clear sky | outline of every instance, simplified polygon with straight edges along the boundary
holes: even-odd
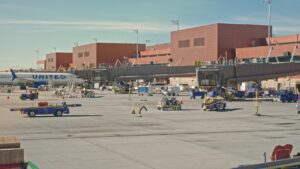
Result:
[[[267,5],[263,3],[263,0],[147,0],[149,1],[141,0],[0,0],[0,70],[11,67],[14,68],[23,68],[36,67],[35,62],[38,59],[43,59],[46,53],[53,52],[55,47],[57,51],[62,51],[71,52],[75,42],[82,44],[94,42],[96,37],[100,42],[120,42],[135,43],[136,37],[133,30],[139,27],[140,31],[140,42],[145,43],[146,40],[150,40],[150,44],[162,43],[170,41],[169,33],[177,28],[172,24],[170,20],[180,20],[180,27],[184,28],[214,23],[267,24],[267,16],[268,10]],[[275,35],[279,35],[300,33],[300,0],[273,0],[272,24],[274,25],[274,31]]]

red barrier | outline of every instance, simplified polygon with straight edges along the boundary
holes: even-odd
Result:
[[[291,158],[291,154],[293,147],[293,145],[289,144],[288,144],[284,146],[279,145],[275,147],[272,153],[272,158],[271,156],[272,161],[282,160],[283,159],[287,159]]]

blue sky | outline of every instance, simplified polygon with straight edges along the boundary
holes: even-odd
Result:
[[[38,59],[43,59],[46,53],[53,52],[55,47],[57,51],[62,51],[71,52],[75,42],[82,44],[94,42],[95,37],[102,42],[120,42],[135,43],[136,39],[133,29],[140,28],[140,42],[144,43],[146,40],[150,40],[150,44],[169,42],[169,32],[176,29],[170,20],[178,19],[182,28],[217,23],[267,24],[267,5],[261,0],[156,0],[145,1],[141,0],[36,0],[0,0],[0,69],[13,68],[21,68],[36,67],[35,62]],[[300,0],[273,0],[273,14],[272,22],[274,26],[274,34],[279,35],[300,33],[300,15],[299,10],[300,4]]]

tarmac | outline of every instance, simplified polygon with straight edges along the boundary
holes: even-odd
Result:
[[[264,162],[264,152],[268,153],[266,158],[269,162],[273,148],[277,145],[294,144],[293,155],[300,151],[300,117],[297,113],[295,103],[281,103],[263,102],[259,104],[259,111],[262,116],[255,116],[255,102],[227,102],[228,110],[219,112],[211,111],[201,111],[201,99],[190,100],[188,95],[178,97],[183,99],[183,111],[159,111],[155,106],[161,98],[161,95],[148,96],[128,95],[116,95],[107,91],[103,92],[97,91],[97,98],[76,98],[64,99],[69,103],[81,103],[84,107],[76,108],[71,108],[71,114],[61,117],[43,116],[32,118],[22,115],[18,112],[10,112],[8,109],[35,105],[39,101],[47,101],[51,103],[61,103],[63,99],[52,96],[50,92],[42,92],[38,101],[22,101],[18,98],[21,91],[17,91],[7,99],[8,94],[0,93],[0,135],[9,135],[18,136],[25,151],[25,160],[34,162],[42,169],[81,169],[85,168],[106,169],[198,169],[231,168],[246,164],[252,164]],[[131,114],[133,104],[146,106],[148,110],[143,112],[141,118]]]

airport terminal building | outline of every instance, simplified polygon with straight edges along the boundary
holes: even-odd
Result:
[[[46,71],[61,71],[68,70],[71,66],[73,62],[73,54],[71,53],[59,52],[55,52],[57,53],[51,53],[46,55],[45,66],[44,66]]]
[[[72,62],[69,67],[76,70],[82,70],[100,68],[102,64],[111,67],[123,65],[121,63],[128,63],[133,66],[149,66],[154,65],[177,66],[199,66],[205,64],[249,63],[270,62],[281,62],[297,60],[300,55],[300,50],[298,49],[299,35],[292,35],[268,38],[268,25],[235,24],[217,23],[214,24],[196,27],[174,31],[170,33],[170,43],[147,46],[144,44],[139,44],[137,49],[137,44],[117,43],[96,43],[78,46],[74,47],[72,54]],[[172,84],[185,83],[195,86],[195,76],[191,77],[174,77],[169,79]],[[57,71],[59,66],[63,65],[59,59],[52,59],[56,64],[48,61],[51,57],[51,53],[47,58],[46,63],[46,70],[51,71]],[[300,80],[298,76],[286,77],[296,85],[300,84]],[[265,83],[265,87],[272,86],[271,83]],[[287,86],[282,84],[280,86]],[[137,57],[137,51],[139,52]]]
[[[114,65],[118,62],[121,62],[125,60],[123,59],[129,58],[136,57],[137,46],[136,44],[116,43],[92,43],[94,44],[90,44],[79,46],[77,46],[73,48],[73,64],[74,68],[78,70],[82,70],[92,68],[99,68],[101,64],[110,65]],[[138,46],[139,50],[144,51],[145,49],[145,45],[143,44],[139,44]]]

